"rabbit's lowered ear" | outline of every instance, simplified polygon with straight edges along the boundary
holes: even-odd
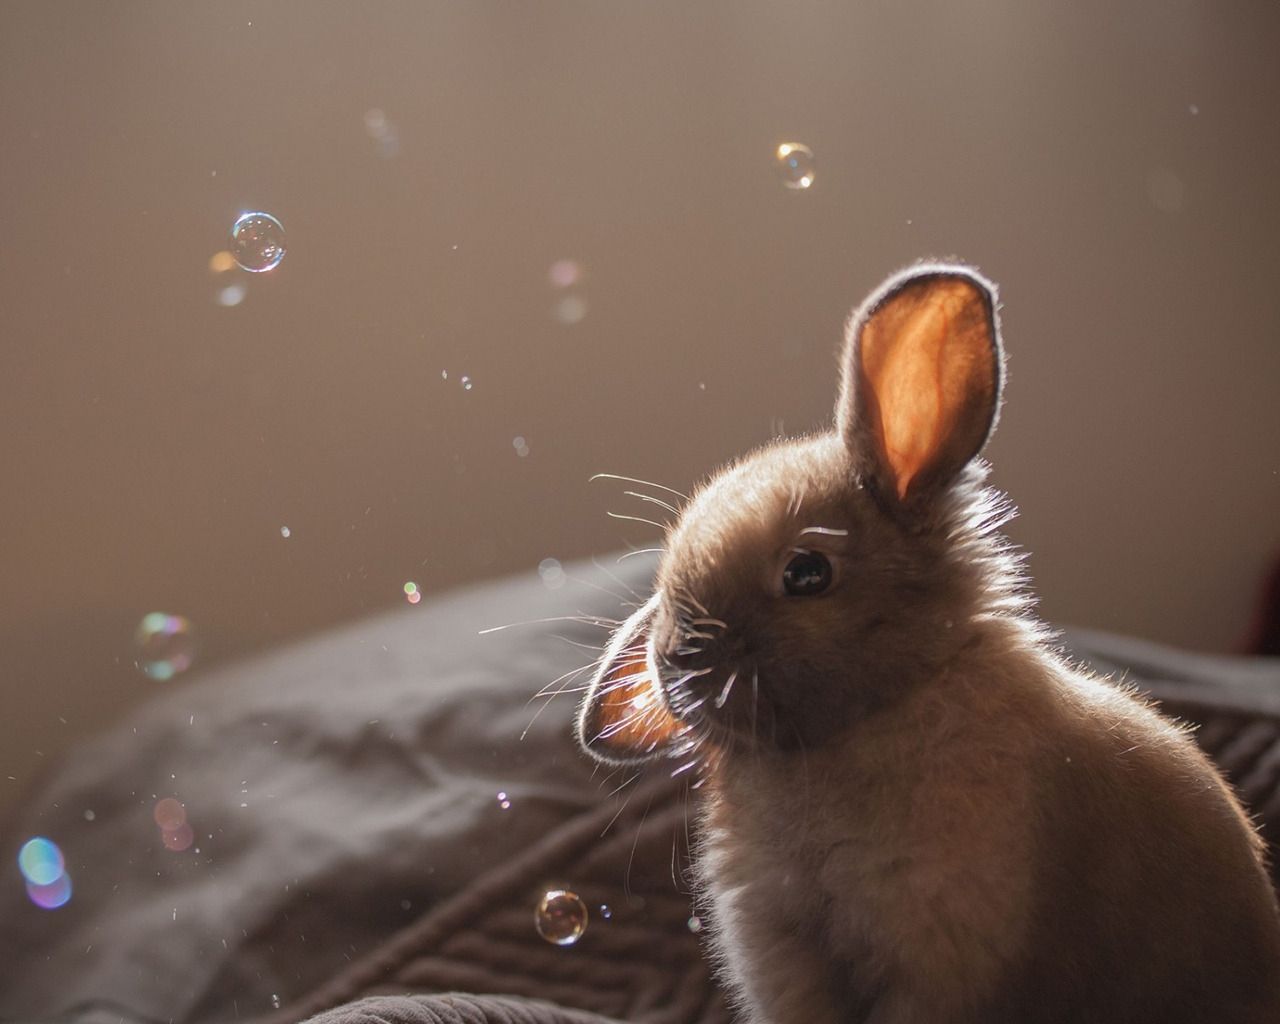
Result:
[[[584,750],[605,763],[622,764],[642,762],[668,752],[672,744],[684,731],[668,709],[661,685],[653,673],[649,661],[649,635],[651,621],[661,599],[661,593],[655,593],[646,604],[633,614],[615,633],[604,655],[582,703],[576,725],[578,739]]]
[[[886,281],[850,318],[842,364],[842,386],[836,409],[838,427],[861,477],[873,486],[882,502],[894,509],[909,509],[946,484],[980,451],[995,423],[1000,396],[1002,361],[993,285],[972,270],[958,265],[937,264],[916,266]]]

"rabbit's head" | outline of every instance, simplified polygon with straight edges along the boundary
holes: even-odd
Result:
[[[887,280],[851,317],[843,356],[834,430],[817,436],[773,443],[723,470],[694,495],[668,538],[652,598],[617,631],[582,704],[577,730],[584,749],[605,762],[626,763],[709,744],[721,755],[812,747],[886,707],[915,684],[936,676],[969,636],[964,624],[994,604],[1007,585],[997,548],[982,542],[1000,508],[981,484],[986,469],[976,457],[996,423],[1003,365],[992,285],[968,267],[934,264],[916,266]]]

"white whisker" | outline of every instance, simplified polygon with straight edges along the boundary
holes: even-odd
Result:
[[[653,487],[673,494],[686,501],[690,500],[689,496],[675,489],[649,481],[630,477],[607,473],[598,473],[589,478],[589,483],[599,479],[610,479]]]

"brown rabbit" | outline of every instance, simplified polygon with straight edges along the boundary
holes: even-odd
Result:
[[[706,774],[707,794],[696,862],[718,966],[746,1022],[844,1024],[1280,1022],[1280,920],[1258,837],[1229,787],[1184,732],[1127,691],[1066,662],[1030,615],[1016,561],[996,533],[1009,506],[983,485],[986,469],[977,457],[997,418],[1003,374],[993,286],[972,270],[953,265],[921,265],[889,279],[850,320],[833,432],[767,446],[716,476],[691,500],[669,538],[652,598],[616,633],[581,708],[577,730],[585,751],[608,763],[680,756]]]

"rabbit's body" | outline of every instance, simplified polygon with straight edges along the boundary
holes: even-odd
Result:
[[[994,532],[1007,513],[975,457],[995,419],[1002,372],[990,285],[963,268],[928,267],[889,281],[853,321],[835,432],[764,448],[710,481],[684,510],[659,568],[654,597],[617,632],[584,703],[578,729],[585,749],[606,761],[638,761],[669,753],[699,761],[709,789],[696,865],[720,969],[750,1024],[887,1024],[1260,1022],[1280,1020],[1280,920],[1262,861],[1262,845],[1225,783],[1185,734],[1124,690],[1065,664],[1028,612],[1015,561]]]

